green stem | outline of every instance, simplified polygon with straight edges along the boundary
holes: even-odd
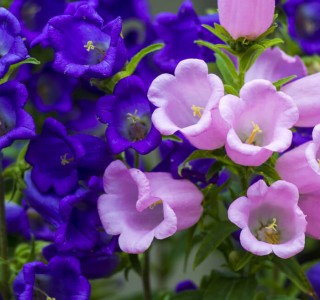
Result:
[[[137,168],[138,170],[140,163],[140,158],[139,153],[135,151],[134,160],[134,168]]]
[[[150,264],[149,255],[149,251],[146,251],[144,254],[144,259],[142,273],[142,279],[144,294],[144,299],[147,300],[152,300],[151,286],[150,283]]]
[[[0,256],[3,262],[0,264],[1,276],[1,281],[2,295],[4,300],[10,300],[9,275],[8,255],[7,234],[6,224],[5,207],[5,201],[4,180],[2,172],[2,152],[0,155]]]

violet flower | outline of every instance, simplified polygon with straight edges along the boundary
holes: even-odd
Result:
[[[28,96],[27,91],[24,85],[15,81],[10,81],[0,85],[0,149],[10,146],[15,140],[20,139],[28,139],[32,138],[35,134],[35,126],[32,118],[23,108],[27,101]]]
[[[104,228],[108,234],[115,235],[119,235],[119,245],[122,250],[129,253],[141,253],[148,249],[154,238],[163,239],[173,235],[176,231],[185,229],[195,224],[200,218],[202,211],[201,201],[203,197],[201,192],[190,182],[186,180],[174,180],[169,173],[144,173],[137,169],[127,169],[125,165],[120,161],[115,161],[109,165],[104,174],[104,186],[106,194],[102,195],[98,200],[98,211]]]
[[[120,17],[106,24],[103,23],[103,19],[99,16],[91,5],[84,4],[79,6],[74,13],[74,15],[62,15],[52,18],[48,23],[48,32],[49,44],[55,51],[54,68],[58,71],[71,76],[76,77],[85,76],[90,77],[105,78],[120,70],[123,66],[126,60],[126,52],[123,41],[120,35],[122,26]]]
[[[251,166],[258,166],[265,162],[274,152],[281,152],[289,148],[292,140],[292,133],[290,129],[298,119],[298,110],[291,97],[282,92],[278,92],[271,82],[264,80],[254,80],[245,84],[240,91],[240,98],[232,95],[227,95],[221,99],[219,108],[222,118],[227,122],[230,127],[227,135],[226,150],[229,157],[235,162],[242,165]]]
[[[111,149],[113,153],[117,154],[131,147],[141,154],[146,154],[155,149],[161,143],[161,135],[153,125],[151,121],[151,106],[148,100],[146,88],[141,80],[135,76],[131,76],[123,79],[117,84],[113,95],[108,95],[101,98],[97,105],[97,114],[100,121],[108,124],[106,131],[106,137]]]
[[[28,56],[28,52],[26,47],[21,36],[20,37],[21,31],[20,24],[14,15],[12,15],[9,11],[2,7],[0,7],[0,34],[1,38],[0,43],[0,78],[2,78],[6,73],[11,65],[19,62],[25,60]]]
[[[157,107],[152,116],[152,121],[157,129],[164,135],[172,135],[179,130],[189,141],[193,145],[197,148],[210,150],[218,148],[224,145],[227,130],[227,126],[220,116],[218,109],[219,102],[224,94],[224,89],[223,84],[219,77],[213,74],[208,74],[208,69],[207,65],[203,60],[193,59],[188,59],[180,62],[175,71],[175,76],[168,74],[163,74],[157,77],[152,83],[149,89],[148,96],[149,100]]]
[[[261,256],[273,253],[281,258],[285,259],[295,255],[303,250],[305,242],[305,232],[307,224],[304,214],[298,206],[299,193],[296,187],[292,184],[285,181],[277,181],[269,187],[262,179],[248,188],[247,197],[241,197],[235,200],[230,206],[228,210],[228,219],[242,229],[240,236],[240,241],[243,248],[252,253]]]

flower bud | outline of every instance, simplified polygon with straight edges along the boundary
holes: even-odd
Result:
[[[234,40],[244,37],[250,40],[254,40],[268,29],[272,23],[275,9],[275,0],[218,0],[218,5],[220,24],[227,30]]]

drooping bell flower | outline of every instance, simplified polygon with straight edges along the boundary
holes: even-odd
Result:
[[[262,179],[248,188],[247,197],[241,197],[235,200],[230,206],[228,210],[228,219],[242,229],[240,236],[240,241],[243,248],[252,253],[260,256],[272,253],[280,257],[285,259],[295,255],[303,250],[305,242],[305,232],[307,223],[304,214],[298,206],[299,193],[297,188],[292,184],[285,181],[277,181],[269,187]]]
[[[73,15],[59,15],[49,20],[48,25],[48,42],[55,52],[54,68],[60,72],[74,77],[78,77],[82,76],[100,78],[107,78],[122,68],[126,60],[126,52],[123,40],[121,36],[122,23],[120,17],[104,25],[103,19],[99,16],[91,5],[83,4],[76,9]]]
[[[151,117],[152,109],[147,97],[147,91],[141,79],[136,76],[131,76],[123,79],[117,84],[113,95],[107,95],[101,98],[97,105],[97,114],[100,122],[109,124],[106,130],[106,138],[113,153],[117,154],[131,147],[141,154],[146,154],[155,149],[161,143],[161,135],[151,122]]]
[[[11,65],[19,62],[25,60],[28,56],[28,52],[26,47],[21,36],[21,28],[19,22],[14,15],[12,15],[9,11],[2,7],[0,7],[0,78],[2,78],[8,70]]]
[[[258,166],[265,162],[274,152],[281,152],[287,149],[291,145],[292,137],[291,127],[295,124],[298,119],[298,110],[291,97],[281,92],[278,92],[271,82],[264,80],[254,80],[245,84],[240,91],[240,96],[227,95],[222,98],[220,102],[219,108],[222,118],[227,122],[230,127],[227,135],[226,150],[229,157],[235,162],[242,165],[251,166]]]
[[[164,239],[179,231],[190,227],[198,221],[202,212],[201,202],[203,197],[201,192],[190,182],[186,180],[176,180],[168,173],[144,173],[137,169],[129,169],[120,161],[115,161],[109,165],[104,174],[104,185],[105,193],[98,200],[98,210],[102,224],[107,233],[113,235],[119,235],[119,246],[124,252],[133,253],[141,253],[148,249],[154,238],[160,239]]]
[[[313,140],[309,142],[305,143],[294,149],[283,154],[277,161],[275,167],[281,178],[296,185],[300,193],[304,194],[309,193],[320,190],[320,125],[317,125],[314,129],[312,134],[313,136]]]
[[[222,119],[218,111],[219,102],[224,94],[224,89],[223,84],[220,78],[213,74],[208,74],[208,69],[207,65],[203,60],[193,59],[187,59],[180,62],[175,69],[175,75],[167,74],[163,74],[157,77],[152,83],[149,89],[148,96],[149,100],[157,107],[152,116],[152,121],[155,127],[164,135],[171,135],[179,131],[187,138],[192,145],[199,149],[203,149],[210,150],[218,148],[224,145],[227,129],[227,125]]]
[[[241,38],[245,38],[252,41],[265,32],[271,25],[273,20],[275,9],[275,0],[241,0],[243,1],[235,0],[218,0],[218,11],[221,25],[227,30],[234,40]]]
[[[35,134],[35,126],[32,117],[23,109],[27,101],[28,95],[25,86],[18,82],[14,81],[10,81],[0,85],[0,149],[10,146],[15,140],[22,139],[28,139],[32,138]]]

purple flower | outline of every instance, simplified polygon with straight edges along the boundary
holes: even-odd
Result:
[[[10,146],[15,140],[20,139],[29,139],[35,135],[35,128],[34,123],[32,118],[23,108],[27,100],[28,95],[25,86],[20,83],[14,81],[10,81],[1,85],[0,86],[0,149]]]
[[[316,293],[319,298],[320,296],[320,263],[318,263],[313,266],[307,271],[307,276]]]
[[[204,50],[194,43],[195,40],[204,39],[210,39],[211,42],[217,42],[218,40],[209,35],[205,29],[201,27],[201,21],[212,24],[218,21],[216,17],[208,19],[200,20],[193,8],[191,1],[187,0],[181,6],[177,15],[172,13],[162,13],[157,16],[155,23],[155,29],[160,39],[162,39],[165,43],[165,47],[154,55],[154,60],[163,72],[173,73],[178,63],[185,59],[192,58],[214,60],[214,55],[208,56],[208,51]]]
[[[66,300],[76,299],[79,300],[86,300],[90,299],[90,285],[88,281],[81,273],[79,261],[72,257],[57,256],[50,260],[48,266],[41,262],[33,262],[24,265],[23,270],[19,273],[14,282],[13,289],[14,287],[14,293],[17,300],[30,300],[38,298]]]
[[[241,1],[235,0],[218,0],[218,4],[219,16],[221,24],[229,33],[232,37],[235,40],[242,37],[251,40],[255,39],[266,31],[271,25],[273,20],[275,9],[275,0],[245,0]]]
[[[175,289],[176,293],[177,293],[188,290],[197,290],[198,288],[196,284],[193,281],[189,280],[185,280],[181,282],[180,282],[177,284]]]
[[[48,32],[49,44],[55,51],[54,68],[58,71],[71,76],[76,77],[82,76],[104,78],[108,77],[122,68],[126,60],[126,52],[123,41],[120,35],[122,26],[120,17],[114,20],[105,25],[102,18],[96,12],[91,5],[84,4],[80,6],[75,10],[74,15],[62,15],[52,18],[48,23]]]
[[[28,216],[25,208],[15,203],[11,202],[5,202],[5,208],[6,220],[7,230],[8,234],[19,234],[23,236],[27,239],[30,237]]]
[[[258,166],[265,162],[272,154],[272,152],[281,152],[289,148],[292,140],[292,133],[290,129],[298,119],[298,110],[291,97],[281,92],[277,92],[276,88],[269,81],[257,79],[249,82],[244,85],[240,92],[240,98],[232,95],[227,95],[221,99],[219,108],[222,118],[227,122],[230,127],[227,135],[226,150],[229,157],[235,162],[242,165],[251,166]]]
[[[78,181],[77,164],[80,157],[84,155],[85,151],[82,145],[76,138],[68,136],[66,130],[63,125],[54,119],[48,118],[45,122],[41,134],[31,141],[25,157],[27,162],[33,166],[31,176],[34,183],[41,192],[44,193],[48,192],[52,187],[59,196],[66,195],[75,189]]]
[[[213,74],[208,74],[208,69],[207,65],[204,61],[195,59],[187,59],[179,63],[175,71],[175,76],[168,74],[163,74],[157,77],[152,83],[149,90],[148,97],[153,104],[159,108],[155,110],[152,116],[152,120],[156,128],[164,135],[172,135],[179,130],[196,148],[209,150],[218,148],[224,145],[227,128],[226,123],[222,120],[218,111],[219,102],[224,94],[224,89],[223,84],[219,77]]]
[[[28,57],[28,53],[21,36],[20,37],[21,30],[20,25],[17,19],[8,11],[0,6],[0,34],[1,38],[0,49],[0,78],[2,78],[6,73],[11,65],[19,62],[24,60]]]
[[[307,223],[304,214],[298,206],[299,193],[296,187],[292,184],[285,181],[277,181],[269,187],[262,179],[248,188],[247,197],[241,197],[235,200],[230,206],[228,210],[228,219],[242,229],[240,236],[240,242],[244,249],[260,256],[272,253],[284,259],[295,255],[303,250],[305,242],[305,232]]]
[[[108,124],[106,132],[106,137],[113,153],[117,154],[131,147],[141,154],[146,154],[155,149],[161,143],[161,135],[152,124],[151,119],[151,107],[147,97],[147,93],[143,83],[137,76],[131,76],[121,80],[116,87],[113,95],[104,96],[98,103],[97,108],[97,114],[100,121]]]
[[[154,238],[163,239],[173,235],[176,231],[185,229],[195,224],[200,218],[202,211],[201,202],[203,197],[200,191],[191,183],[185,180],[174,180],[169,173],[144,173],[137,169],[127,169],[125,165],[120,161],[115,161],[107,167],[104,177],[104,186],[106,194],[102,195],[98,200],[98,211],[104,228],[108,234],[119,235],[119,245],[122,250],[129,253],[141,253],[148,249]]]
[[[320,52],[320,4],[318,0],[288,0],[283,6],[284,10],[288,17],[289,31],[289,35],[297,41],[306,54],[319,54]]]
[[[33,39],[40,35],[48,20],[54,16],[59,15],[63,13],[66,6],[66,0],[58,0],[54,1],[48,0],[14,0],[10,6],[10,10],[20,21],[23,36],[26,38],[28,43],[32,42]]]

